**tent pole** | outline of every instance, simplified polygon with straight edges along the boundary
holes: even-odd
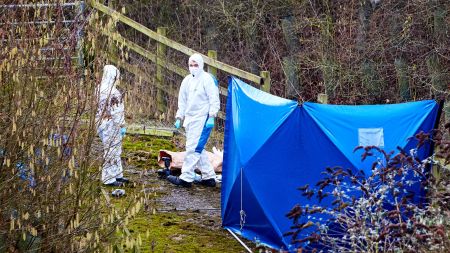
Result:
[[[236,240],[250,253],[253,253],[251,249],[241,240],[239,239],[235,233],[228,228],[226,228],[229,233],[231,233]]]

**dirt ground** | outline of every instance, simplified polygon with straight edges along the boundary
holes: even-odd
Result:
[[[159,178],[156,172],[159,168],[157,164],[157,155],[160,149],[181,150],[177,145],[179,139],[132,136],[125,139],[124,147],[125,176],[130,177],[146,195],[150,197],[144,213],[133,222],[130,223],[130,231],[137,233],[143,233],[147,230],[150,234],[148,240],[144,240],[141,252],[247,252],[243,246],[227,231],[221,227],[221,212],[220,207],[221,187],[220,183],[213,188],[193,184],[192,188],[185,188],[173,185],[166,180]],[[254,243],[241,238],[247,246],[257,251]]]
[[[156,172],[157,168],[153,168],[147,171],[144,184],[151,186],[144,189],[148,193],[156,193],[158,197],[152,200],[155,205],[156,212],[172,212],[187,215],[191,215],[194,216],[185,221],[194,222],[199,225],[215,229],[222,229],[221,225],[220,212],[221,183],[219,183],[213,188],[193,184],[191,188],[178,187],[170,183],[165,179],[159,178]],[[125,169],[125,173],[132,174],[136,174],[136,170],[132,169]]]

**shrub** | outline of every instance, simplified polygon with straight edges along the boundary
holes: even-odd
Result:
[[[121,240],[121,233],[116,233],[126,221],[139,211],[141,204],[140,199],[130,195],[130,202],[124,204],[122,209],[117,209],[107,202],[102,190],[99,175],[102,155],[94,152],[96,145],[96,124],[95,120],[96,102],[95,89],[100,80],[104,59],[100,57],[93,58],[98,37],[84,21],[84,15],[77,12],[69,12],[57,1],[53,1],[49,6],[40,8],[26,5],[7,8],[0,16],[0,39],[2,46],[0,55],[0,251],[55,252],[108,251],[115,244],[111,239]],[[80,33],[84,28],[86,33],[85,42],[92,47],[84,52],[86,57],[92,60],[86,68],[75,59],[82,51],[80,45]],[[67,23],[65,19],[73,19],[75,23]],[[8,1],[4,4],[14,4],[18,1]],[[44,23],[49,20],[54,23]]]
[[[315,184],[315,187],[305,186],[299,188],[303,195],[310,199],[314,197],[318,198],[320,203],[323,198],[331,198],[331,205],[303,206],[298,204],[287,214],[288,218],[293,220],[293,227],[284,235],[292,237],[292,242],[296,244],[302,252],[316,252],[320,251],[341,252],[448,252],[450,248],[449,220],[450,216],[450,194],[449,169],[444,165],[448,163],[449,142],[442,139],[441,131],[434,131],[432,139],[430,134],[420,133],[415,136],[418,141],[418,146],[408,152],[399,147],[397,156],[392,152],[388,153],[376,146],[358,147],[354,150],[362,150],[362,158],[375,157],[371,175],[366,176],[362,170],[355,174],[352,170],[339,167],[327,168],[324,172],[324,178]],[[436,142],[440,147],[440,152],[423,160],[418,160],[417,153],[424,144],[431,141]],[[306,237],[302,238],[298,235],[305,234],[307,227],[311,230]],[[418,189],[425,190],[424,195],[420,196]],[[438,156],[447,158],[444,162],[438,159]]]

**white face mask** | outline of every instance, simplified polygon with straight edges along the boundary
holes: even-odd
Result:
[[[200,68],[198,67],[189,67],[189,69],[190,73],[194,76],[197,76],[200,72]]]

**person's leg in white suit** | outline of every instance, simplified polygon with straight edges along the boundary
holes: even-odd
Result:
[[[210,182],[210,186],[215,186],[215,182],[214,180],[216,175],[214,170],[204,149],[212,128],[205,128],[206,117],[205,117],[198,120],[192,121],[188,123],[185,127],[186,131],[186,154],[182,168],[182,173],[179,178],[180,179],[188,183],[193,183],[195,176],[195,168],[199,168],[202,174],[202,181],[206,181]],[[173,178],[175,180],[170,181],[176,184],[180,183]]]
[[[216,175],[213,167],[205,150],[204,148],[203,151],[201,153],[200,158],[198,162],[198,168],[200,169],[202,176],[202,180],[215,179],[216,177]]]
[[[104,163],[102,169],[102,182],[105,184],[110,184],[116,182],[116,178],[123,178],[123,170],[121,158],[122,148],[122,136],[120,133],[120,128],[113,125],[112,121],[108,121],[100,131],[101,133],[99,134],[102,141],[104,152]]]

